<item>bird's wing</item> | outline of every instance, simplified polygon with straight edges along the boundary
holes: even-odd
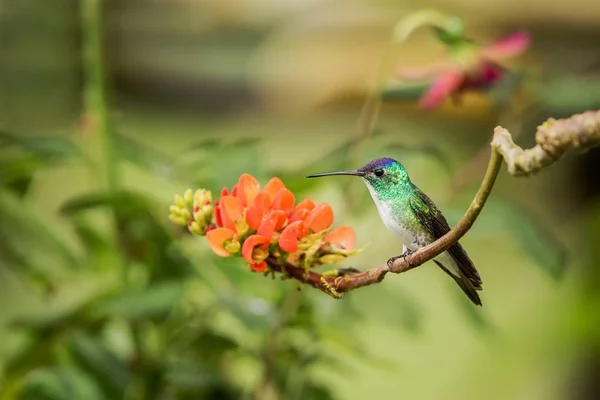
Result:
[[[416,187],[414,193],[410,198],[410,205],[412,210],[426,230],[436,239],[440,238],[450,231],[450,228],[447,221],[441,212],[435,205],[430,198]],[[447,250],[457,264],[462,274],[471,282],[475,289],[480,290],[482,282],[478,272],[467,254],[461,245],[457,242]]]

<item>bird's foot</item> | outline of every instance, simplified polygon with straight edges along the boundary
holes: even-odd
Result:
[[[414,250],[406,249],[405,249],[403,253],[401,255],[390,258],[387,262],[388,267],[392,267],[393,264],[397,259],[402,258],[403,258],[406,263],[408,264],[407,259],[407,257],[415,252]]]

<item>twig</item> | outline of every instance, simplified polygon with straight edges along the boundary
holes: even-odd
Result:
[[[600,144],[600,110],[590,111],[561,120],[550,119],[538,127],[536,135],[537,144],[533,149],[523,150],[514,143],[510,134],[505,128],[496,127],[491,145],[492,149],[486,172],[476,196],[462,219],[445,235],[434,242],[418,250],[404,258],[397,258],[389,267],[387,264],[361,272],[334,278],[310,271],[307,275],[304,268],[288,263],[281,266],[273,256],[267,259],[268,266],[275,271],[284,272],[291,278],[304,282],[328,294],[345,292],[381,282],[389,272],[400,273],[413,269],[434,258],[449,248],[465,235],[475,222],[490,194],[504,159],[508,163],[510,175],[524,175],[533,173],[553,163],[570,150],[576,149],[585,150]]]
[[[600,110],[583,112],[565,119],[555,119],[551,118],[538,127],[536,135],[537,145],[530,149],[525,150],[514,143],[511,134],[505,129],[501,127],[496,127],[492,147],[501,154],[508,165],[508,172],[515,176],[523,176],[532,174],[554,163],[569,151],[589,149],[600,144]]]

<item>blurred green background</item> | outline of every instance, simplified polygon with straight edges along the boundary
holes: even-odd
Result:
[[[532,178],[512,178],[503,170],[490,199],[473,229],[461,241],[480,271],[484,282],[483,308],[474,309],[450,280],[430,263],[408,273],[389,277],[381,284],[352,292],[338,302],[314,290],[249,273],[241,261],[216,258],[202,239],[179,232],[166,219],[172,196],[190,187],[230,188],[244,171],[264,182],[279,175],[297,196],[331,203],[336,213],[335,225],[353,225],[360,244],[371,243],[367,250],[346,263],[362,270],[382,263],[402,250],[395,238],[385,229],[363,183],[350,179],[306,180],[306,173],[360,166],[374,157],[391,156],[404,163],[413,181],[437,203],[452,225],[465,212],[485,170],[487,145],[494,127],[500,123],[518,135],[519,145],[532,146],[536,126],[549,117],[560,117],[600,107],[600,4],[594,0],[499,1],[439,0],[430,2],[378,0],[51,0],[0,0],[0,399],[340,399],[385,398],[444,399],[596,399],[600,394],[600,190],[598,150],[563,160]],[[415,92],[399,90],[384,103],[375,134],[362,136],[357,122],[368,90],[372,87],[394,23],[425,5],[461,16],[471,37],[484,44],[519,28],[531,32],[533,47],[514,63],[515,81],[485,94],[467,94],[459,105],[451,102],[429,114],[417,109]],[[443,57],[443,48],[424,28],[398,49],[395,66],[415,66]],[[94,39],[104,40],[104,57],[95,57]],[[103,14],[94,13],[94,3],[101,3]]]

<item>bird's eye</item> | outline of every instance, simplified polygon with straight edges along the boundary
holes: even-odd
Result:
[[[378,169],[374,170],[374,172],[375,176],[380,177],[384,176],[385,172],[385,170],[383,169]]]

